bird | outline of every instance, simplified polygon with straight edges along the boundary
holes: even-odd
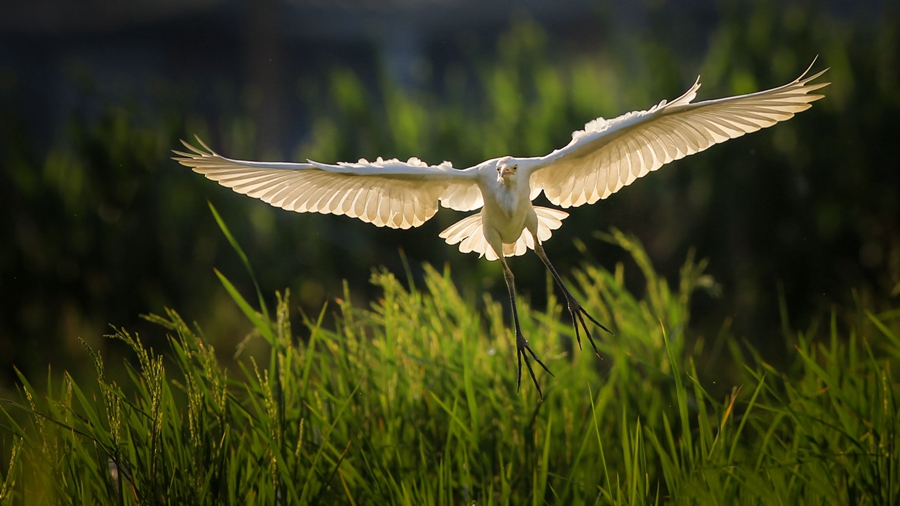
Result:
[[[435,215],[440,206],[462,212],[480,210],[445,229],[438,236],[464,253],[474,252],[490,261],[500,260],[508,292],[517,354],[517,391],[521,391],[523,361],[541,399],[543,394],[530,360],[552,376],[550,369],[540,360],[521,331],[517,309],[515,279],[506,258],[525,254],[530,248],[537,254],[564,295],[578,345],[582,349],[582,331],[599,358],[600,354],[587,322],[608,333],[612,332],[584,309],[548,258],[543,245],[569,214],[558,209],[532,205],[542,191],[549,202],[564,209],[589,204],[606,198],[666,164],[724,142],[789,119],[824,96],[811,93],[831,83],[815,82],[828,68],[810,75],[815,59],[805,72],[789,83],[768,90],[711,100],[693,102],[701,85],[699,77],[685,93],[671,101],[664,100],[646,110],[633,111],[612,119],[596,118],[572,134],[571,142],[542,157],[499,156],[464,169],[455,169],[449,161],[432,166],[417,158],[365,160],[330,164],[309,160],[300,163],[237,160],[221,156],[196,137],[199,147],[182,140],[188,151],[173,150],[175,161],[226,187],[291,212],[345,215],[382,227],[405,229],[420,226]]]

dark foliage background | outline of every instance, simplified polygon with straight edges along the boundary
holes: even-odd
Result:
[[[459,285],[475,301],[483,290],[505,297],[499,267],[443,244],[436,234],[463,215],[446,210],[417,231],[386,230],[343,217],[290,214],[222,188],[170,161],[170,150],[197,134],[220,152],[233,157],[332,161],[417,156],[432,163],[450,159],[458,168],[502,154],[537,155],[567,143],[570,133],[598,115],[610,117],[677,96],[702,74],[701,99],[765,89],[792,80],[819,54],[814,69],[829,67],[827,97],[790,122],[722,145],[669,166],[593,206],[575,209],[547,246],[557,266],[565,272],[587,260],[611,266],[625,256],[593,234],[613,226],[635,233],[645,244],[658,270],[674,278],[690,247],[707,258],[721,291],[697,298],[693,333],[716,334],[724,321],[776,363],[784,349],[779,297],[793,325],[806,326],[835,303],[852,308],[854,296],[895,304],[900,285],[900,176],[894,151],[900,107],[900,12],[893,2],[658,1],[617,8],[607,3],[530,1],[522,8],[482,8],[467,2],[426,3],[192,2],[148,15],[133,1],[134,12],[91,16],[101,2],[81,2],[80,12],[48,0],[8,10],[0,34],[0,391],[13,389],[13,366],[36,378],[50,365],[82,374],[92,368],[78,337],[108,355],[120,351],[116,342],[101,338],[110,323],[139,331],[146,328],[137,315],[173,307],[202,325],[226,356],[249,330],[211,271],[215,266],[239,282],[242,268],[206,208],[206,198],[215,204],[254,264],[264,294],[288,286],[302,310],[314,314],[340,293],[345,278],[359,303],[370,297],[369,272],[378,265],[404,274],[404,255],[416,280],[423,262],[450,264]],[[521,291],[537,305],[545,299],[545,273],[532,254],[512,261]],[[145,338],[160,348],[164,338],[156,330]]]

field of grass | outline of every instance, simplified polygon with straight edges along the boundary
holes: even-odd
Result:
[[[900,309],[876,314],[859,307],[855,320],[825,316],[820,330],[790,336],[795,346],[782,371],[764,362],[755,351],[726,332],[711,341],[685,338],[692,293],[711,286],[702,262],[687,259],[676,287],[656,275],[639,243],[615,230],[608,238],[631,252],[647,283],[640,298],[623,288],[623,266],[610,272],[587,264],[568,276],[587,309],[615,332],[598,340],[602,358],[573,346],[568,316],[555,298],[542,310],[521,306],[522,330],[555,375],[538,374],[546,396],[542,403],[527,378],[516,392],[514,340],[504,318],[506,302],[487,299],[477,305],[462,298],[447,273],[428,268],[424,286],[406,286],[387,271],[371,275],[383,296],[364,310],[346,296],[314,318],[297,317],[292,328],[288,293],[279,294],[275,312],[259,311],[220,274],[222,282],[272,350],[267,364],[245,359],[241,371],[226,370],[217,362],[213,337],[185,323],[175,311],[148,317],[169,334],[170,349],[162,353],[144,346],[138,336],[117,328],[114,337],[132,346],[131,385],[107,381],[101,357],[93,352],[100,389],[81,387],[68,377],[39,395],[22,376],[21,398],[1,401],[0,439],[12,458],[0,465],[0,505],[15,504],[666,504],[899,504],[900,488],[896,364],[900,359]],[[733,386],[706,384],[696,364],[717,355]]]

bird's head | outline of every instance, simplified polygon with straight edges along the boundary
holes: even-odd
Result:
[[[509,157],[504,157],[497,162],[498,182],[514,181],[518,169],[518,165],[515,160],[514,160]]]

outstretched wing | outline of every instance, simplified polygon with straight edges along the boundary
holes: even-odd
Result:
[[[543,190],[550,202],[563,207],[579,206],[608,196],[667,163],[704,150],[713,145],[775,124],[811,107],[810,103],[824,96],[810,93],[831,83],[811,83],[828,69],[805,78],[811,67],[799,77],[785,85],[766,91],[691,104],[700,86],[699,80],[682,96],[669,103],[665,100],[648,110],[628,113],[611,120],[599,118],[587,123],[584,130],[573,133],[573,139],[567,146],[539,159],[531,179],[533,198]]]
[[[397,159],[369,161],[362,159],[357,163],[323,164],[311,161],[307,163],[284,163],[245,161],[226,158],[213,151],[198,139],[202,149],[182,141],[190,152],[175,151],[174,160],[239,193],[260,199],[270,204],[290,211],[345,215],[381,226],[405,229],[420,226],[437,212],[439,203],[445,207],[463,211],[477,209],[484,203],[476,182],[477,172],[471,169],[460,170],[452,168],[449,162],[432,167],[415,158],[403,163]]]

